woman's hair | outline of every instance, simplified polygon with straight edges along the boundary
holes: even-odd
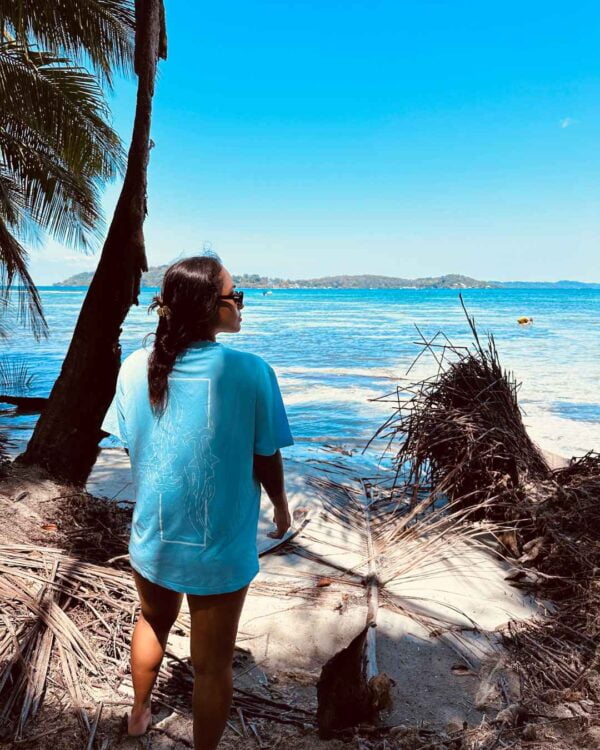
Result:
[[[154,345],[148,361],[148,379],[150,403],[155,414],[164,412],[168,397],[168,378],[176,359],[193,341],[210,338],[212,325],[217,317],[219,300],[222,290],[222,281],[219,275],[223,267],[218,255],[213,254],[186,258],[171,265],[164,274],[161,293],[153,298],[148,310],[157,309],[159,320],[155,334]]]

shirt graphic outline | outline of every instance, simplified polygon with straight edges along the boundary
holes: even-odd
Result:
[[[197,423],[186,429],[185,425],[191,407],[201,410],[204,404],[186,397],[185,392],[180,393],[175,385],[169,388],[169,401],[153,443],[152,455],[145,467],[148,486],[154,488],[158,496],[160,542],[167,544],[178,544],[206,549],[210,539],[209,507],[216,494],[215,467],[219,460],[212,450],[213,427],[211,409],[211,379],[196,377],[170,377],[169,384],[181,381],[206,382],[205,427],[199,429]],[[174,476],[171,463],[178,446],[188,446],[192,450],[189,459],[184,465],[178,465],[178,472]],[[181,529],[180,519],[174,519],[175,512],[185,512],[187,528]],[[171,508],[167,512],[166,505],[167,495],[171,500]],[[169,511],[172,517],[169,523]]]

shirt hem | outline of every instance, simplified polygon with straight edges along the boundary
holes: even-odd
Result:
[[[294,438],[290,438],[277,444],[273,450],[268,453],[264,452],[263,453],[264,449],[254,448],[253,451],[256,455],[266,456],[266,457],[274,455],[280,449],[285,447],[289,447],[295,444]]]
[[[229,593],[243,588],[251,582],[259,572],[259,568],[248,578],[247,576],[233,583],[228,584],[224,586],[220,585],[215,587],[197,587],[178,584],[158,577],[153,574],[148,573],[144,568],[136,563],[135,564],[130,560],[130,566],[145,578],[153,583],[178,592],[195,595],[204,595],[225,593]]]

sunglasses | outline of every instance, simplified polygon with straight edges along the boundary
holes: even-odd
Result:
[[[220,299],[232,299],[235,303],[238,308],[241,308],[243,305],[244,291],[235,291],[231,294],[227,295],[220,295]]]

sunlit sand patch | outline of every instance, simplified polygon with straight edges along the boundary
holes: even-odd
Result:
[[[600,425],[592,423],[567,419],[557,416],[544,407],[534,406],[528,406],[524,421],[526,427],[533,440],[539,445],[556,453],[568,456],[579,456],[583,455],[600,442]]]

